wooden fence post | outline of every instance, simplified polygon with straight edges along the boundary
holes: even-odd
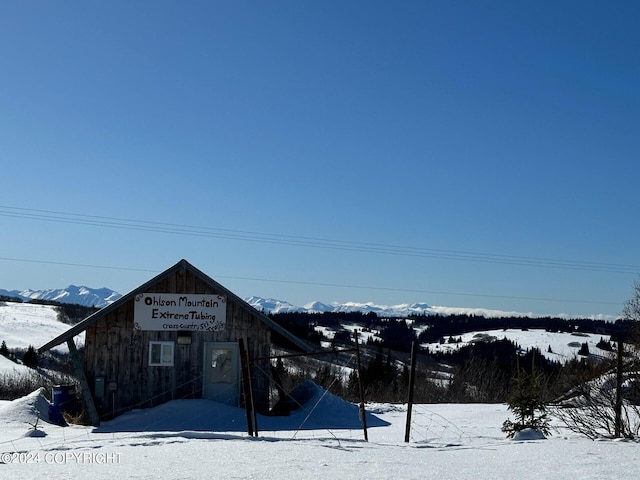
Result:
[[[616,396],[614,412],[615,413],[614,426],[614,436],[619,439],[622,435],[622,411],[623,399],[622,395],[623,375],[623,367],[624,345],[622,335],[618,340],[616,360]]]

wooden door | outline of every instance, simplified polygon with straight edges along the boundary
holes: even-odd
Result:
[[[204,345],[204,379],[203,398],[212,400],[229,405],[238,406],[240,395],[240,379],[239,356],[238,344],[231,342],[206,342]]]

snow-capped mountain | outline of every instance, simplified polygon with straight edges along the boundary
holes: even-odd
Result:
[[[330,304],[314,301],[301,306],[297,306],[283,300],[253,296],[243,299],[255,308],[266,313],[303,312],[312,313],[335,312],[375,312],[378,316],[405,317],[411,314],[429,314],[442,313],[438,307],[431,307],[425,303],[403,304],[389,306],[376,304],[371,302],[366,303],[350,302],[342,303],[334,302]],[[62,289],[33,290],[29,289],[23,290],[0,290],[0,295],[20,298],[25,301],[34,299],[93,306],[101,308],[112,303],[123,295],[107,288],[94,289],[84,286],[70,285]]]
[[[373,312],[382,317],[406,317],[412,315],[450,315],[463,314],[490,317],[532,317],[549,316],[549,314],[538,314],[531,312],[504,311],[480,308],[433,306],[426,303],[419,303],[388,305],[383,305],[370,302],[363,303],[357,302],[338,302],[326,303],[315,301],[298,306],[287,301],[271,298],[265,298],[257,296],[251,296],[243,299],[255,308],[266,313],[303,312],[313,313],[334,312]],[[108,288],[95,289],[84,286],[70,285],[62,289],[34,290],[6,290],[0,289],[0,296],[17,297],[25,301],[34,299],[55,301],[63,303],[69,303],[102,308],[119,299],[122,295]],[[616,321],[616,316],[596,315],[589,318],[601,320]],[[570,318],[564,314],[556,314],[557,317]]]
[[[267,313],[275,313],[298,312],[306,311],[305,309],[293,305],[285,301],[271,298],[264,298],[256,296],[252,296],[244,299],[245,301],[258,310]]]
[[[288,302],[271,298],[264,298],[253,296],[244,299],[245,301],[257,309],[269,313],[303,312],[310,313],[337,312],[364,312],[362,313],[375,312],[378,316],[401,317],[405,317],[412,314],[433,314],[438,313],[437,307],[431,307],[425,303],[403,304],[388,306],[375,304],[371,302],[363,303],[351,302],[341,303],[335,302],[328,304],[317,301],[308,303],[303,306],[295,306]]]
[[[243,299],[255,308],[266,313],[306,312],[311,313],[336,312],[361,312],[365,313],[372,312],[381,317],[399,318],[414,315],[471,315],[488,317],[528,317],[532,318],[550,315],[546,314],[538,314],[531,312],[506,311],[481,308],[435,306],[424,303],[419,303],[388,305],[383,305],[370,302],[365,303],[353,302],[347,302],[343,303],[333,302],[329,304],[316,301],[308,303],[302,306],[296,306],[286,301],[270,298],[264,298],[255,296]],[[597,315],[589,317],[598,320],[615,321],[618,317]],[[565,314],[552,315],[561,318],[571,318]]]
[[[47,300],[65,303],[79,304],[86,306],[93,306],[101,308],[112,303],[122,296],[118,293],[108,288],[103,288],[95,289],[83,286],[70,285],[63,289],[32,290],[28,289],[20,291],[18,290],[0,290],[0,295],[20,298],[25,301],[37,299],[38,300]]]

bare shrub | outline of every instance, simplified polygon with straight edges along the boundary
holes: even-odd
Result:
[[[52,387],[59,384],[73,384],[77,381],[71,376],[57,372],[33,369],[27,372],[20,372],[16,371],[0,373],[0,400],[13,400],[24,396],[44,386],[46,392],[50,392]]]
[[[556,402],[550,409],[551,414],[557,418],[570,430],[592,439],[603,438],[618,438],[637,439],[640,434],[640,387],[636,347],[626,344],[618,353],[605,360],[592,378],[579,382]]]

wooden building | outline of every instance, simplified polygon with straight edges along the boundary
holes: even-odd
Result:
[[[97,424],[100,418],[110,418],[133,408],[151,407],[173,399],[186,398],[205,398],[232,405],[241,405],[242,399],[239,339],[252,359],[269,357],[271,344],[270,331],[276,331],[304,350],[309,349],[305,343],[186,261],[181,261],[108,306],[98,311],[41,347],[38,351],[43,352],[64,342],[68,344],[92,423]],[[251,364],[249,379],[257,412],[265,412],[269,406],[270,368],[268,360]],[[73,337],[86,331],[84,348],[80,359]]]

